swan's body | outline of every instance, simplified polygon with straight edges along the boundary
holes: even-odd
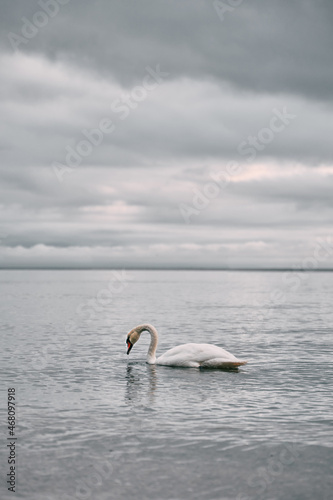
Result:
[[[177,346],[169,350],[157,359],[155,354],[157,349],[158,339],[158,335],[156,330],[152,325],[144,324],[136,327],[129,332],[126,340],[128,347],[127,355],[135,343],[139,340],[140,336],[143,331],[148,331],[151,336],[151,340],[147,355],[147,363],[169,366],[180,367],[207,368],[233,368],[247,363],[246,361],[238,360],[234,355],[219,347],[211,344],[202,344],[190,343]]]

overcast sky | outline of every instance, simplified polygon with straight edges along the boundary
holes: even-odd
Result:
[[[181,0],[1,0],[0,77],[0,152],[1,156],[0,267],[286,267],[333,267],[333,152],[333,0],[229,0],[221,1]],[[319,251],[318,243],[332,240],[331,251]]]

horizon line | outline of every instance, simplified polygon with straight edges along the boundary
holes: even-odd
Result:
[[[125,269],[135,271],[247,271],[284,272],[288,271],[297,272],[333,272],[333,268],[322,268],[312,269],[284,267],[283,268],[273,267],[251,268],[253,267],[178,267],[128,267],[124,266],[106,267],[58,267],[54,266],[40,267],[0,267],[0,271],[13,270],[32,270],[37,271],[54,270],[65,271],[63,270],[82,271],[103,271],[120,270]]]

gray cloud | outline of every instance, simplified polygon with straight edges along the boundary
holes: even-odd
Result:
[[[258,0],[244,2],[221,22],[215,10],[213,1],[182,1],[144,0],[139,3],[134,0],[90,2],[86,0],[70,0],[68,4],[61,7],[57,16],[50,19],[27,44],[20,44],[19,48],[29,52],[43,53],[52,60],[63,59],[106,75],[112,75],[123,85],[131,86],[141,78],[142,68],[157,61],[167,68],[175,79],[186,76],[195,79],[205,77],[227,82],[240,88],[261,92],[277,93],[284,92],[299,94],[316,99],[330,99],[332,95],[332,31],[333,7],[330,0],[320,0],[314,3],[309,0],[292,2],[272,0],[263,3]],[[6,50],[13,50],[7,36],[11,32],[21,34],[23,16],[32,21],[35,13],[41,10],[38,3],[19,0],[12,4],[4,3],[1,21],[3,31],[2,44]]]
[[[44,14],[47,23],[13,50],[13,33],[22,36],[23,17],[37,24],[42,2],[1,2],[0,73],[2,84],[0,95],[0,178],[1,182],[0,229],[0,266],[176,266],[222,267],[229,266],[288,266],[311,254],[317,238],[329,236],[333,213],[332,196],[333,173],[331,139],[332,107],[332,72],[333,4],[327,0],[290,2],[277,0],[244,2],[220,20],[212,1],[102,1],[72,0],[61,6],[53,0],[46,4],[60,11],[53,16]],[[194,192],[203,192],[207,183],[212,183],[211,173],[224,171],[231,160],[239,164],[239,173],[186,224],[178,206],[193,207]],[[88,144],[91,151],[77,160],[81,142],[91,136],[105,119],[111,120],[115,130],[104,134],[100,145]],[[143,84],[149,72],[147,67],[169,73],[141,97]],[[277,111],[294,116],[286,123],[279,121],[278,132],[272,120]],[[53,169],[54,162],[68,168],[60,183]],[[68,151],[72,151],[71,160],[80,163],[69,172]],[[128,98],[125,116],[118,109]],[[332,255],[322,266],[333,265]]]

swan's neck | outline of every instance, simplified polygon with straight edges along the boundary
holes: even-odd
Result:
[[[157,331],[152,325],[148,324],[143,324],[145,325],[140,325],[139,329],[136,330],[141,334],[142,331],[147,331],[150,333],[151,339],[147,355],[147,363],[150,364],[155,364],[156,360],[156,356],[155,354],[157,349],[158,339],[158,335]]]

